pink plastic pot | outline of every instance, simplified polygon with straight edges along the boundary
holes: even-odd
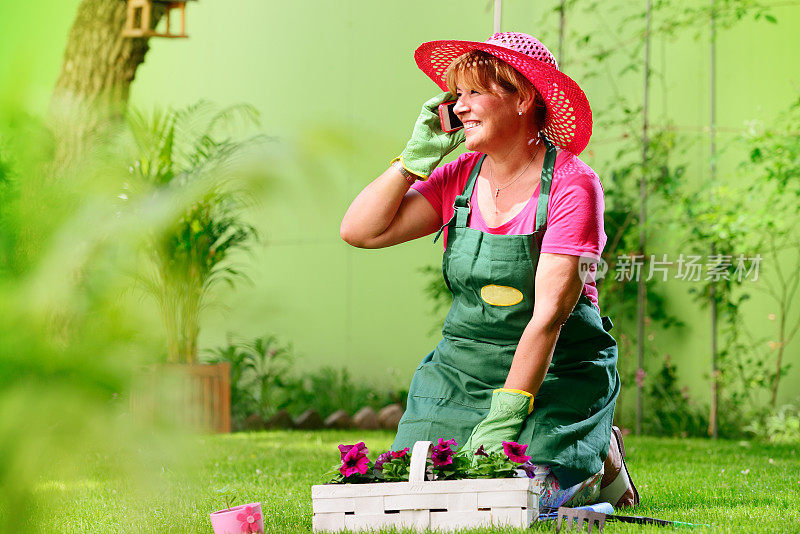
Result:
[[[252,503],[245,505],[237,506],[211,513],[210,518],[212,525],[215,534],[264,533],[262,513],[261,515],[261,503]]]

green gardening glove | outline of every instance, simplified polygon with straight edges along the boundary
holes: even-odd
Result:
[[[485,452],[503,452],[503,441],[517,441],[524,422],[533,409],[533,397],[530,393],[520,390],[500,388],[493,391],[491,406],[488,415],[475,427],[466,443],[461,447],[460,451],[467,451],[472,455],[483,444]]]
[[[399,160],[406,170],[424,180],[428,178],[433,170],[437,167],[443,158],[465,140],[463,128],[454,132],[447,133],[442,130],[438,110],[439,105],[455,98],[450,92],[444,92],[425,102],[417,120],[411,137],[401,155],[392,162]]]

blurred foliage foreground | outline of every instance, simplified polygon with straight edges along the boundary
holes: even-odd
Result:
[[[66,476],[79,478],[85,467],[75,459],[77,453],[111,459],[106,469],[131,481],[131,490],[158,491],[158,473],[192,465],[194,454],[180,429],[168,424],[134,422],[128,416],[128,395],[140,365],[164,358],[163,335],[152,335],[154,308],[141,289],[142,280],[151,279],[158,266],[153,259],[153,242],[172,245],[165,236],[174,235],[175,222],[211,197],[231,198],[225,191],[251,191],[264,180],[252,171],[252,158],[213,157],[216,166],[203,165],[210,151],[225,151],[227,143],[214,141],[210,133],[197,140],[193,151],[179,153],[173,134],[150,146],[150,169],[159,168],[163,182],[147,181],[140,172],[145,134],[134,127],[157,122],[131,116],[113,127],[113,133],[103,144],[88,147],[82,159],[57,168],[52,164],[55,144],[52,128],[39,118],[0,108],[0,350],[0,531],[19,531],[22,523],[34,528],[44,519],[31,516],[42,485]],[[182,168],[167,161],[165,139],[176,152],[187,163]],[[219,239],[240,242],[247,229],[238,227]],[[230,271],[215,270],[212,264],[209,274],[230,275]],[[193,283],[208,284],[208,271]]]

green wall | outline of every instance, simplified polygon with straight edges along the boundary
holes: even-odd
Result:
[[[378,383],[406,384],[419,360],[438,340],[419,268],[441,262],[441,246],[427,238],[382,251],[362,251],[347,246],[338,237],[338,224],[349,202],[402,149],[422,102],[437,89],[414,65],[412,51],[423,41],[445,38],[484,40],[492,31],[492,13],[487,0],[387,3],[361,1],[276,3],[259,0],[204,0],[188,5],[189,40],[155,40],[134,84],[131,103],[140,107],[183,105],[204,98],[222,104],[250,102],[263,113],[263,132],[273,137],[264,157],[275,177],[269,194],[251,214],[263,237],[263,244],[241,260],[254,282],[219,295],[220,307],[210,309],[204,318],[201,346],[215,346],[229,330],[248,337],[273,332],[292,342],[307,366],[344,365]],[[778,25],[746,21],[718,34],[718,115],[721,176],[734,178],[743,153],[733,141],[748,119],[772,119],[795,98],[800,81],[800,66],[793,54],[800,48],[800,7],[788,6],[773,9]],[[58,1],[0,7],[0,97],[34,111],[43,110],[59,69],[62,49],[78,0]],[[653,42],[652,122],[662,125],[667,119],[687,135],[688,180],[707,180],[707,145],[702,128],[708,125],[708,48],[705,32],[698,38],[688,35]],[[670,281],[666,295],[688,325],[681,332],[652,332],[661,350],[680,362],[682,377],[698,396],[705,395],[709,345],[709,315],[690,301],[685,282]],[[557,36],[556,2],[503,1],[503,28],[536,34],[555,51]],[[582,78],[589,68],[579,46],[567,46],[562,67],[583,86],[595,110],[606,107],[611,94],[606,77]],[[568,15],[568,30],[595,28],[595,38],[616,46],[635,46],[614,33],[615,21],[575,12]],[[615,133],[598,131],[583,158],[603,175],[615,152]],[[641,98],[641,72],[631,72],[614,80],[634,100]],[[757,300],[748,307],[754,329],[767,328],[768,303]],[[682,251],[670,236],[653,236],[652,252],[674,255]],[[782,400],[792,400],[799,392],[796,369],[783,383]],[[788,359],[797,361],[800,339],[788,349]],[[762,276],[768,276],[768,266],[762,264]]]

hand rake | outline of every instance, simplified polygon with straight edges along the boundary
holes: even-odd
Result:
[[[602,531],[605,525],[606,520],[618,521],[627,523],[640,524],[648,524],[662,526],[694,527],[701,526],[708,526],[675,521],[670,521],[638,516],[621,516],[593,510],[591,506],[576,508],[559,507],[558,512],[557,521],[555,527],[557,533],[561,532],[562,526],[566,530],[574,529],[581,530],[586,526],[587,533],[591,533],[595,524],[598,528],[598,532]],[[597,507],[601,509],[607,509],[603,507]]]

